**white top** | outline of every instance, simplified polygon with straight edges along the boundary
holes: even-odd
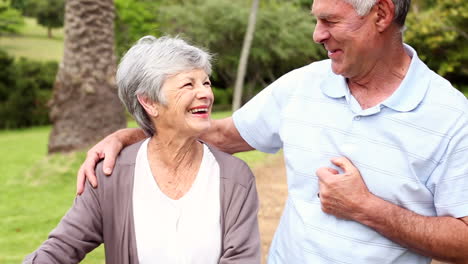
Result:
[[[241,135],[252,147],[265,152],[273,152],[283,148],[288,178],[288,197],[282,217],[270,249],[268,260],[269,264],[290,263],[303,263],[416,264],[429,263],[430,259],[420,255],[386,238],[372,229],[357,222],[340,219],[323,212],[317,194],[318,190],[317,167],[331,166],[330,157],[347,156],[357,167],[370,191],[381,198],[421,215],[463,217],[468,215],[468,100],[448,82],[429,69],[418,57],[414,49],[406,45],[405,50],[412,58],[408,72],[400,86],[392,95],[379,105],[363,110],[349,91],[344,77],[332,73],[330,60],[316,62],[286,74],[256,96],[233,115],[234,122]]]
[[[165,195],[160,189],[152,175],[147,156],[147,147],[149,138],[140,147],[136,160],[133,194],[133,214],[135,226],[136,241],[139,263],[189,264],[203,264],[218,263],[221,249],[220,200],[220,171],[218,163],[208,147],[204,144],[204,152],[199,171],[189,191],[179,200],[174,200]]]

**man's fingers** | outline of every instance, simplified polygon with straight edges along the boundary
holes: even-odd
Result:
[[[95,162],[93,163],[89,162],[85,162],[84,167],[85,165],[84,173],[85,171],[85,177],[90,181],[91,185],[95,188],[97,187],[97,181],[95,173]]]
[[[340,173],[336,170],[332,168],[326,167],[322,167],[318,169],[317,168],[316,175],[320,178],[318,179],[323,179],[331,175],[335,175]]]
[[[339,167],[346,173],[350,173],[352,172],[356,169],[349,159],[348,159],[344,157],[340,157],[336,158],[333,158],[331,161],[333,164]]]
[[[83,167],[81,166],[78,172],[77,176],[76,193],[77,195],[81,195],[83,193],[84,189],[85,177]]]
[[[327,177],[330,173],[330,172],[327,167],[321,167],[316,170],[316,174],[320,181],[321,179],[322,181],[322,179]]]
[[[103,165],[103,170],[104,174],[109,175],[111,174],[115,164],[116,157],[118,154],[118,152],[114,151],[108,151],[105,156],[104,158]]]
[[[83,165],[81,166],[85,167],[83,168],[85,176],[90,182],[93,187],[96,188],[98,184],[97,179],[95,173],[95,167],[100,158],[99,154],[96,152],[90,152],[87,157]]]

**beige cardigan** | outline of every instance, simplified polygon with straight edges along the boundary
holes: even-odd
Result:
[[[99,187],[95,189],[87,182],[85,192],[81,195],[76,197],[73,206],[62,219],[58,225],[49,235],[48,239],[34,252],[26,257],[23,263],[77,263],[83,259],[86,254],[101,244],[105,244],[106,263],[115,264],[138,263],[134,226],[132,200],[135,160],[141,141],[124,149],[118,158],[112,176],[105,176],[102,172],[102,162],[97,166],[96,171],[99,183]],[[210,148],[220,167],[221,232],[222,236],[221,256],[219,263],[226,264],[230,263],[255,264],[260,263],[260,241],[257,217],[258,207],[258,200],[254,177],[247,165],[242,161],[230,155],[211,147]]]

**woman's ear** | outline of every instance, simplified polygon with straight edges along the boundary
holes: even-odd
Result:
[[[140,103],[147,113],[149,115],[152,117],[157,117],[159,113],[158,108],[159,110],[159,105],[147,97],[146,96],[138,95],[137,94],[137,98],[139,102]]]
[[[377,9],[377,16],[376,25],[379,32],[382,32],[386,30],[393,22],[395,15],[395,6],[392,0],[378,0],[377,5],[376,3]]]

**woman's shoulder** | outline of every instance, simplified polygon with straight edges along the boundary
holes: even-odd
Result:
[[[227,180],[242,185],[246,187],[250,185],[254,179],[254,176],[249,166],[242,160],[230,154],[223,152],[215,147],[207,144],[209,148],[213,155],[216,159],[220,168],[220,176],[222,180]]]

